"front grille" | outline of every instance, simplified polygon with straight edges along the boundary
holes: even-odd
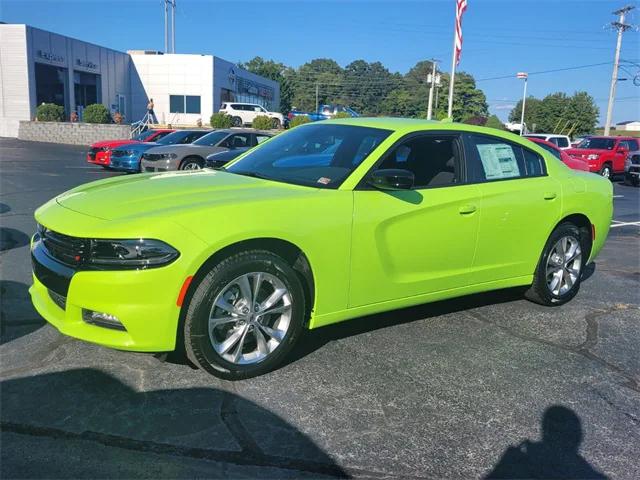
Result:
[[[66,297],[59,294],[49,289],[48,293],[53,302],[60,308],[63,310],[67,309],[66,308]]]
[[[114,157],[124,157],[128,155],[128,152],[123,150],[114,150],[111,152],[111,156]]]
[[[631,163],[635,165],[640,165],[640,155],[635,155],[631,157]]]
[[[149,153],[145,153],[143,156],[144,159],[150,161],[157,161],[162,159],[163,158],[163,154],[157,154]]]
[[[90,248],[90,240],[82,238],[67,236],[41,227],[40,232],[43,244],[48,254],[52,257],[67,265],[75,266],[81,264],[88,256]]]

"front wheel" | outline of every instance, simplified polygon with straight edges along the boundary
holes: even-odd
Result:
[[[210,270],[198,285],[189,304],[185,319],[184,329],[185,347],[189,359],[201,368],[216,376],[231,380],[248,378],[263,374],[279,366],[294,345],[303,330],[306,309],[303,288],[299,277],[289,264],[276,254],[261,250],[252,250],[239,253],[224,260]]]
[[[272,125],[273,129],[279,129],[281,124],[280,120],[277,118],[273,118],[272,121]]]
[[[232,122],[234,127],[241,127],[243,126],[243,122],[241,118],[237,116],[236,116],[232,118]]]
[[[587,246],[584,237],[576,225],[569,223],[562,223],[553,231],[546,244],[538,263],[534,276],[533,283],[525,295],[530,300],[536,303],[549,306],[559,306],[571,300],[577,293],[580,287],[582,270],[587,259],[582,253],[587,251]]]
[[[201,160],[196,158],[187,158],[182,162],[180,166],[180,170],[199,170],[203,168],[203,164]]]
[[[604,164],[600,171],[600,175],[605,178],[610,179],[612,174],[611,165],[609,164]]]

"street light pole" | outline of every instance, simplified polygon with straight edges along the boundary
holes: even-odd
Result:
[[[164,35],[165,33],[164,42],[164,52],[168,54],[168,42],[169,34],[168,27],[169,29],[168,18],[168,4],[169,0],[164,0]]]
[[[427,119],[430,120],[432,119],[433,101],[434,92],[436,81],[436,69],[437,61],[434,59],[432,59],[432,72],[430,82],[430,87],[429,91],[428,104]]]
[[[528,75],[526,72],[517,72],[517,79],[524,79],[524,86],[522,106],[521,112],[520,133],[521,136],[525,134],[525,125],[524,120],[525,116],[526,96],[527,89]]]

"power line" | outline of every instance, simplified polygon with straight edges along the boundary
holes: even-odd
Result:
[[[597,63],[577,66],[560,68],[540,71],[530,72],[527,74],[532,75],[536,75],[566,71],[588,68],[596,67],[597,66],[609,65],[613,62],[600,62],[602,63]],[[495,80],[502,79],[514,78],[514,74],[505,75],[499,76],[480,79],[477,79],[476,82]]]

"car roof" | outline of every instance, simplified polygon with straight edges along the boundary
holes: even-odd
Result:
[[[553,143],[546,140],[540,137],[533,137],[531,138],[527,138],[531,141],[535,143],[543,144],[553,148],[555,150],[561,150],[558,146]],[[525,135],[525,139],[529,136]]]

